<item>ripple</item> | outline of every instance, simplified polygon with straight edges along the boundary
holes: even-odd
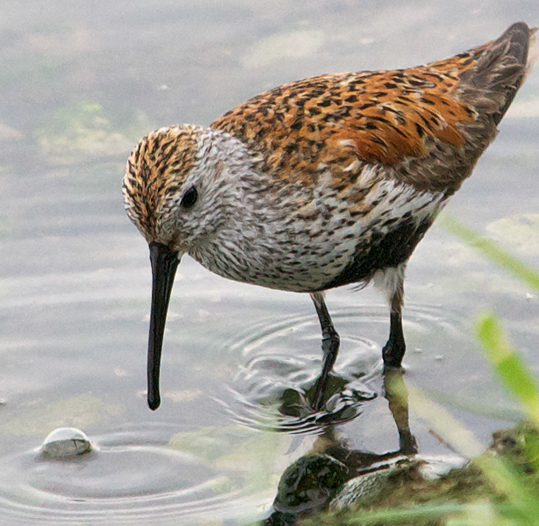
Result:
[[[127,524],[131,525],[146,524],[199,524],[215,518],[235,516],[242,510],[247,513],[246,502],[251,501],[251,511],[261,499],[246,493],[239,482],[216,468],[202,456],[172,447],[165,443],[151,443],[155,438],[155,429],[150,433],[137,429],[127,433],[120,433],[97,438],[94,449],[85,455],[64,459],[50,459],[37,449],[0,459],[0,509],[4,524]],[[184,516],[185,522],[179,521]]]
[[[322,364],[321,337],[318,321],[314,315],[289,317],[251,327],[244,333],[226,343],[223,352],[239,356],[238,372],[227,388],[232,395],[220,401],[236,422],[252,428],[295,433],[319,433],[325,425],[343,423],[358,417],[368,403],[380,395],[382,387],[382,374],[381,345],[386,342],[389,326],[387,307],[381,306],[366,306],[333,310],[332,317],[341,338],[340,350],[328,388],[328,398],[323,411],[314,412],[309,405]],[[455,321],[449,320],[436,307],[407,307],[404,325],[408,342],[430,336],[442,329],[449,339],[448,345],[460,339],[462,332]],[[415,361],[421,354],[419,349],[410,348],[405,361]]]

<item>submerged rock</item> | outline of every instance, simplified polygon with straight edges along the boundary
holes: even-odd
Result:
[[[57,459],[64,459],[90,452],[92,448],[90,440],[84,432],[75,428],[58,428],[50,433],[45,439],[42,445],[41,450],[42,454],[50,458]]]
[[[299,459],[284,472],[279,483],[278,490],[273,506],[278,511],[290,513],[299,513],[309,510],[321,509],[333,496],[338,489],[345,482],[348,470],[345,464],[328,455],[322,454],[310,454]]]
[[[469,462],[457,456],[450,455],[430,456],[416,455],[408,457],[402,456],[373,465],[345,483],[332,499],[328,510],[310,517],[301,523],[307,526],[341,526],[347,524],[360,524],[360,517],[369,517],[370,525],[375,517],[377,525],[395,524],[410,526],[430,526],[446,524],[449,518],[455,517],[455,509],[462,505],[462,512],[471,513],[462,524],[502,524],[499,520],[513,504],[512,498],[498,491],[487,474],[480,467],[486,460],[503,461],[498,465],[509,467],[518,485],[514,488],[524,496],[522,502],[535,507],[522,509],[527,515],[536,518],[539,490],[539,464],[537,460],[539,448],[539,431],[526,421],[511,429],[494,432],[491,445],[483,454]],[[423,508],[427,504],[433,513],[425,514]],[[453,509],[444,510],[443,505],[456,504]],[[503,524],[520,525],[524,522],[508,522]],[[496,508],[501,503],[506,508]]]
[[[332,509],[340,509],[352,506],[358,506],[369,503],[386,492],[391,492],[397,479],[411,479],[416,484],[420,481],[433,481],[455,469],[464,467],[467,463],[466,458],[455,455],[416,455],[411,457],[403,456],[386,461],[370,467],[368,471],[346,482],[332,501],[330,507]]]

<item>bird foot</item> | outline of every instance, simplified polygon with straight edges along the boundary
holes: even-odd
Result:
[[[321,373],[316,383],[312,406],[315,411],[320,411],[323,405],[324,397],[327,387],[330,373],[335,362],[338,352],[340,340],[339,336],[335,330],[331,329],[332,330],[325,330],[323,334],[322,344],[322,348],[324,355],[324,360]]]

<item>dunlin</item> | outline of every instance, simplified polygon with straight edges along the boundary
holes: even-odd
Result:
[[[177,266],[186,253],[214,273],[238,281],[281,290],[310,293],[322,327],[323,368],[316,387],[313,406],[320,409],[329,373],[337,356],[339,339],[324,300],[324,291],[349,284],[365,285],[371,281],[387,295],[390,309],[390,336],[382,351],[385,365],[399,367],[406,349],[402,326],[403,282],[407,261],[442,207],[471,173],[477,160],[496,135],[496,129],[531,66],[527,51],[536,38],[525,23],[513,24],[500,38],[450,58],[410,69],[324,75],[283,85],[246,101],[218,118],[210,127],[187,124],[161,128],[142,138],[130,156],[122,185],[127,213],[149,244],[153,283],[148,359],[148,402],[151,409],[159,407],[159,369],[167,309]]]

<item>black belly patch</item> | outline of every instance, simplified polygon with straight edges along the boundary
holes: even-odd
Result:
[[[417,245],[431,225],[431,220],[424,221],[418,224],[411,220],[395,228],[386,234],[378,233],[374,234],[367,246],[361,244],[352,261],[339,275],[326,285],[323,289],[329,289],[353,283],[363,282],[370,280],[376,271],[387,268],[394,268],[407,261]]]

